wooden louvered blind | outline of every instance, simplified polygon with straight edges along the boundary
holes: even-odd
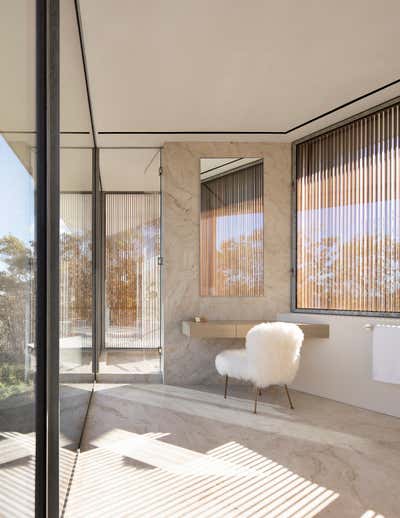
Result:
[[[263,220],[264,216],[263,205],[263,163],[261,162],[217,178],[204,181],[201,185],[200,262],[201,296],[262,296],[264,287],[263,256]]]
[[[399,103],[372,114],[298,145],[296,155],[297,181],[297,259],[296,306],[300,309],[311,309],[366,312],[400,312],[400,142]]]

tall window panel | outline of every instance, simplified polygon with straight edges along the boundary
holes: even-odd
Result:
[[[60,367],[63,372],[74,373],[91,372],[92,322],[92,197],[90,193],[64,192],[60,196],[60,339]]]
[[[36,2],[28,0],[1,0],[0,5],[0,68],[1,72],[0,93],[0,256],[0,517],[16,516],[31,517],[35,516],[35,499],[41,503],[42,492],[35,494],[36,482],[41,473],[37,468],[42,460],[40,454],[36,460],[36,449],[44,432],[45,424],[35,418],[42,413],[42,401],[37,398],[38,378],[38,352],[36,332],[37,247],[35,232],[37,225],[35,205],[35,192],[42,191],[37,175],[37,151],[42,151],[43,133],[37,134],[37,116],[36,75],[41,61],[36,59],[37,27],[41,26],[40,16],[36,17]]]
[[[2,185],[0,196],[0,395],[0,439],[1,451],[0,474],[0,487],[2,491],[0,502],[0,516],[9,516],[18,494],[18,511],[21,516],[33,516],[35,499],[35,383],[37,354],[35,340],[35,281],[34,196],[36,181],[34,177],[34,154],[33,143],[17,142],[7,139],[0,133],[0,178]]]
[[[297,194],[297,253],[296,306],[301,309],[391,313],[400,311],[400,142],[399,103],[298,145],[296,154]]]
[[[262,296],[264,287],[264,274],[263,267],[264,257],[263,222],[264,218],[263,201],[263,162],[208,180],[201,182],[200,256],[200,288],[201,296]]]
[[[160,193],[105,193],[105,348],[110,349],[151,349],[160,347],[160,268],[158,261],[160,254]]]

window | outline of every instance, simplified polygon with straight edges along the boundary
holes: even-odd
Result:
[[[201,184],[200,258],[201,296],[262,296],[264,287],[263,262],[263,164],[261,160],[247,159],[229,159],[236,168],[227,170],[227,165],[223,163],[223,159],[213,159],[220,164],[207,170],[202,167],[201,175],[202,179]],[[242,161],[246,162],[244,166],[237,166]],[[204,159],[210,165],[211,159]]]
[[[60,249],[59,253],[60,261],[60,292],[60,366],[61,372],[92,372],[91,362],[92,330],[92,194],[88,192],[60,192]]]
[[[296,145],[296,221],[297,226],[296,253],[296,280],[295,287],[296,309],[390,313],[400,312],[400,183],[399,104],[395,104],[302,143]]]
[[[158,349],[160,345],[160,270],[159,266],[160,246],[160,196],[159,192],[135,193],[120,193],[106,192],[105,198],[105,349]]]

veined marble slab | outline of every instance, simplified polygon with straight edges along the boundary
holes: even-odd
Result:
[[[182,321],[182,333],[186,336],[198,338],[245,338],[249,330],[254,326],[263,322],[260,320],[256,321],[242,320],[222,320],[220,321],[205,321],[201,322],[189,321]],[[329,338],[329,324],[295,323],[302,329],[305,338]]]

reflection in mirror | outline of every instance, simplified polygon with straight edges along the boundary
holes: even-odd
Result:
[[[264,288],[264,244],[263,233],[264,219],[263,196],[263,160],[258,158],[202,158],[200,162],[201,192],[200,241],[200,296],[262,296]]]

